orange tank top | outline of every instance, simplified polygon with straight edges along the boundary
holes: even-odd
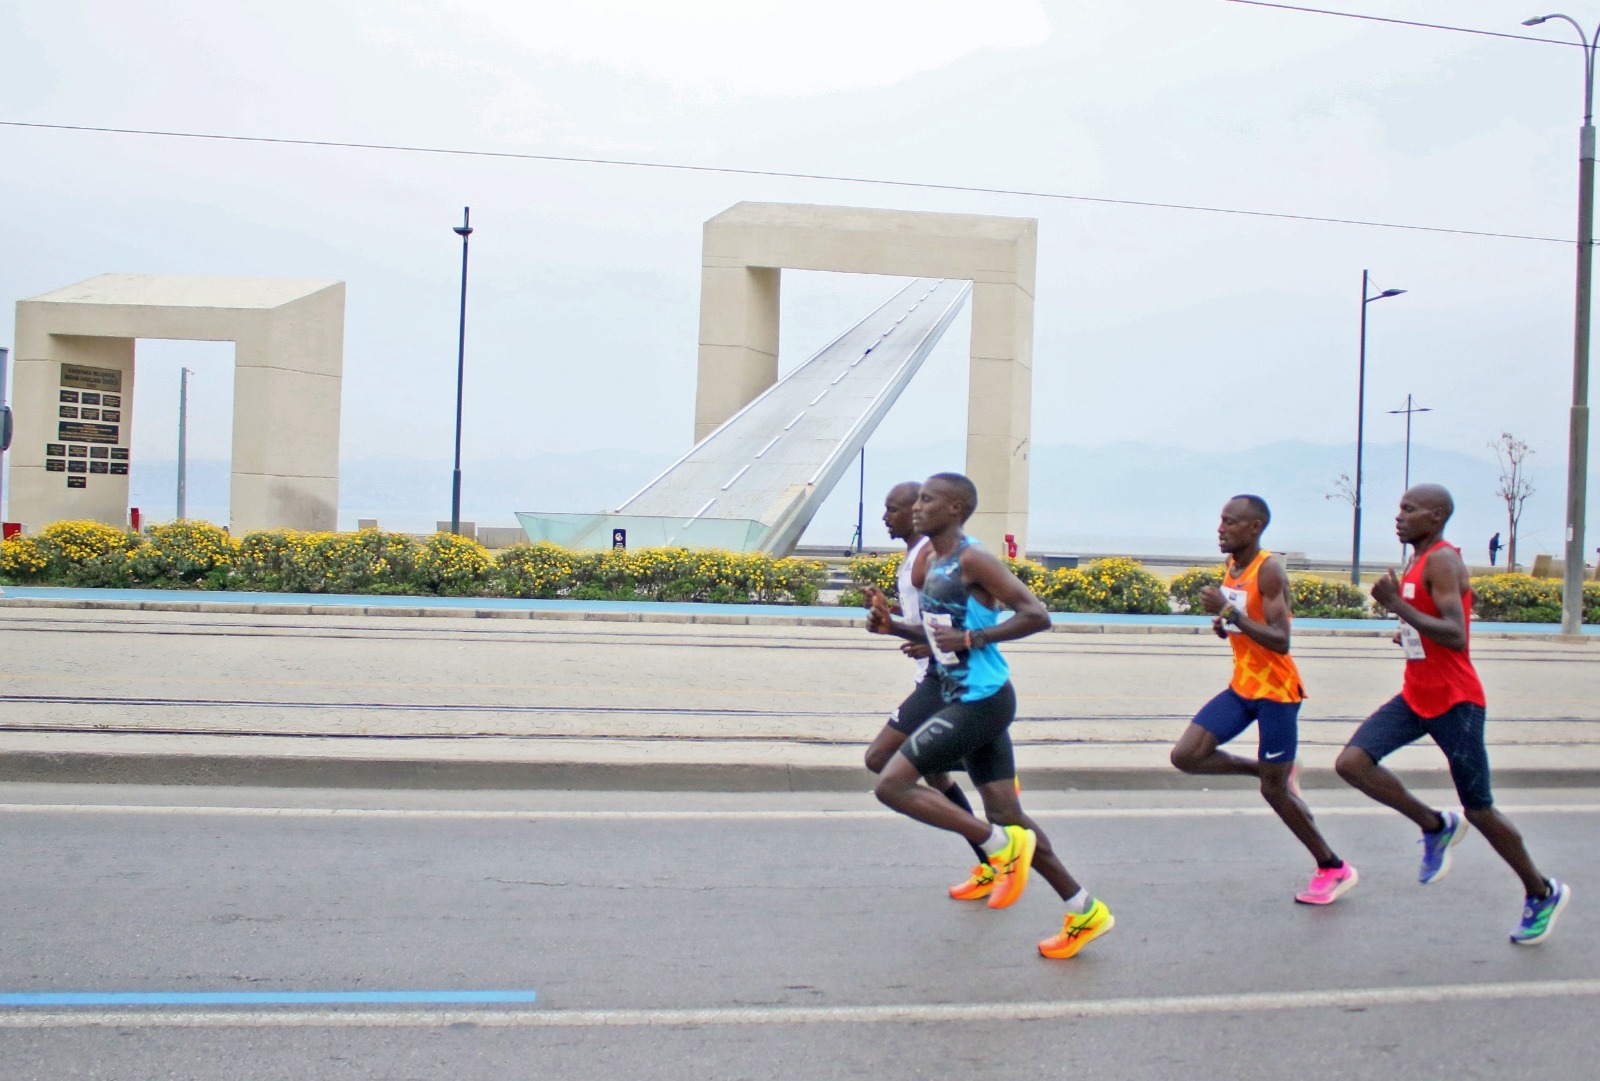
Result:
[[[1290,656],[1269,650],[1254,641],[1231,624],[1224,623],[1234,655],[1234,671],[1230,687],[1243,698],[1289,703],[1300,702],[1305,695],[1296,665]],[[1236,574],[1230,559],[1222,585],[1222,592],[1235,607],[1242,607],[1248,617],[1259,622],[1266,621],[1258,579],[1260,568],[1271,554],[1263,549],[1248,566]]]

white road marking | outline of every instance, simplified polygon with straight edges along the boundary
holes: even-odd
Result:
[[[353,1028],[438,1028],[459,1025],[505,1028],[653,1027],[818,1024],[861,1024],[1093,1019],[1315,1009],[1352,1009],[1482,1001],[1495,1002],[1600,996],[1600,979],[1563,980],[1265,992],[1092,1000],[1003,1003],[660,1009],[498,1010],[486,1009],[426,1011],[260,1010],[8,1010],[0,1013],[0,1028],[269,1028],[292,1027]]]
[[[839,821],[892,818],[895,814],[887,809],[715,810],[619,810],[359,808],[173,805],[54,804],[0,803],[0,814],[96,814],[168,816],[203,815],[238,817],[299,818],[486,820],[697,821],[716,820],[745,821]],[[1185,807],[1030,809],[1028,814],[1035,819],[1100,819],[1207,818],[1272,815],[1269,806],[1227,808]],[[1497,805],[1508,814],[1600,814],[1600,803]],[[1342,817],[1392,817],[1396,813],[1379,805],[1316,808],[1317,816]]]

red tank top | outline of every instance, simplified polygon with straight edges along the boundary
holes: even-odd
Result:
[[[1485,705],[1483,688],[1471,661],[1468,645],[1459,650],[1448,648],[1424,636],[1402,620],[1401,637],[1407,660],[1402,690],[1403,700],[1421,717],[1434,718],[1463,702]],[[1422,582],[1426,561],[1431,554],[1443,547],[1459,550],[1442,541],[1415,558],[1401,580],[1401,596],[1423,614],[1436,617],[1441,613]],[[1469,637],[1473,597],[1470,588],[1463,597],[1466,630]]]

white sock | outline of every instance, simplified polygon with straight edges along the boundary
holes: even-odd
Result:
[[[991,826],[991,835],[979,845],[987,856],[991,857],[1004,850],[1009,845],[1010,840],[1005,831],[999,825]]]
[[[1067,910],[1073,914],[1085,914],[1094,901],[1085,889],[1081,888],[1078,892],[1065,902]]]

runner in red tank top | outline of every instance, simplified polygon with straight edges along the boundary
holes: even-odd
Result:
[[[1484,729],[1486,716],[1484,691],[1469,657],[1471,591],[1469,575],[1457,549],[1443,541],[1443,528],[1455,509],[1444,487],[1425,483],[1405,492],[1396,521],[1397,536],[1415,552],[1401,580],[1391,571],[1375,583],[1371,596],[1402,621],[1395,641],[1405,650],[1406,668],[1402,691],[1361,725],[1337,760],[1338,773],[1356,788],[1414,821],[1422,831],[1423,857],[1419,879],[1424,885],[1441,880],[1450,868],[1450,849],[1464,837],[1469,823],[1475,825],[1522,881],[1526,897],[1521,920],[1511,935],[1512,943],[1534,945],[1548,936],[1572,892],[1564,883],[1544,877],[1534,864],[1515,825],[1493,806]],[[1392,772],[1379,764],[1386,755],[1424,736],[1430,736],[1445,754],[1466,817],[1432,808],[1415,798]]]

